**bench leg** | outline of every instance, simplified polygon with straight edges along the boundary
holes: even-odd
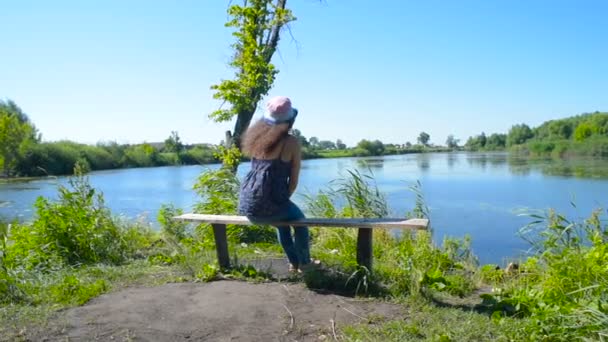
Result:
[[[226,230],[226,224],[212,224],[215,241],[218,260],[220,268],[224,269],[230,267],[230,263],[228,249]]]
[[[372,263],[372,228],[358,228],[357,245],[357,263],[361,266],[365,266],[371,273]]]

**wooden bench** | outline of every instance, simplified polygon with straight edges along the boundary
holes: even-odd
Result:
[[[275,226],[289,225],[294,226],[327,227],[345,227],[358,228],[357,245],[357,261],[359,265],[367,267],[371,272],[372,260],[372,230],[379,228],[390,228],[424,230],[428,227],[428,219],[398,219],[382,218],[366,219],[356,218],[352,219],[336,218],[307,218],[305,219],[283,222],[273,222],[263,223]],[[220,267],[225,268],[230,267],[226,230],[226,224],[249,225],[260,224],[252,222],[245,216],[213,215],[197,214],[184,214],[173,218],[176,220],[211,224],[213,228],[218,260]]]

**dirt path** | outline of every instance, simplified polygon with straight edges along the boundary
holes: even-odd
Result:
[[[52,324],[55,328],[31,340],[108,341],[318,341],[323,340],[330,341],[334,339],[334,329],[338,335],[340,327],[349,324],[366,323],[368,318],[393,317],[401,313],[401,308],[396,305],[375,301],[355,299],[331,294],[321,294],[308,290],[303,284],[283,283],[269,283],[255,284],[239,281],[217,281],[209,283],[177,283],[149,288],[131,288],[101,296],[82,306],[65,311]]]

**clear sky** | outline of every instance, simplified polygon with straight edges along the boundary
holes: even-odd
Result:
[[[513,0],[439,1],[287,0],[298,20],[291,25],[297,44],[285,33],[275,62],[280,71],[271,95],[289,95],[300,112],[296,125],[305,136],[333,140],[340,138],[349,145],[364,138],[396,143],[414,142],[421,131],[429,132],[432,142],[443,144],[449,133],[464,141],[468,136],[480,133],[506,132],[512,124],[524,122],[534,126],[551,119],[598,110],[608,111],[608,1]],[[218,143],[232,124],[216,124],[207,115],[219,106],[208,87],[231,74],[226,64],[231,56],[231,33],[224,25],[228,0],[151,1],[147,0],[62,1],[0,0],[0,98],[15,100],[37,125],[45,140],[67,139],[89,143],[112,140],[127,143],[163,141],[175,129],[186,143],[203,142]]]

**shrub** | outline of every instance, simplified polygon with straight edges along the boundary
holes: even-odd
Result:
[[[93,263],[102,262],[115,264],[124,261],[129,251],[129,243],[124,240],[121,229],[112,218],[109,210],[104,203],[103,196],[91,187],[86,176],[76,175],[69,180],[70,187],[59,186],[59,199],[54,201],[39,196],[35,204],[36,212],[34,221],[29,225],[20,225],[15,228],[12,236],[13,244],[9,246],[8,263],[12,265],[22,265],[29,269],[36,267],[54,267],[58,264],[76,265],[83,263]]]
[[[608,250],[608,227],[602,220],[599,211],[594,212],[589,219],[582,222],[568,220],[565,216],[549,211],[546,216],[531,215],[536,220],[522,230],[522,236],[532,244],[536,254],[522,265],[520,273],[510,281],[499,285],[491,295],[484,295],[485,302],[492,307],[496,318],[507,315],[529,316],[534,323],[526,333],[533,339],[549,339],[572,340],[585,336],[600,339],[608,330]]]
[[[8,240],[10,225],[0,221],[0,303],[12,302],[21,298],[22,294],[17,276],[13,270],[9,268],[6,262],[8,246]]]

